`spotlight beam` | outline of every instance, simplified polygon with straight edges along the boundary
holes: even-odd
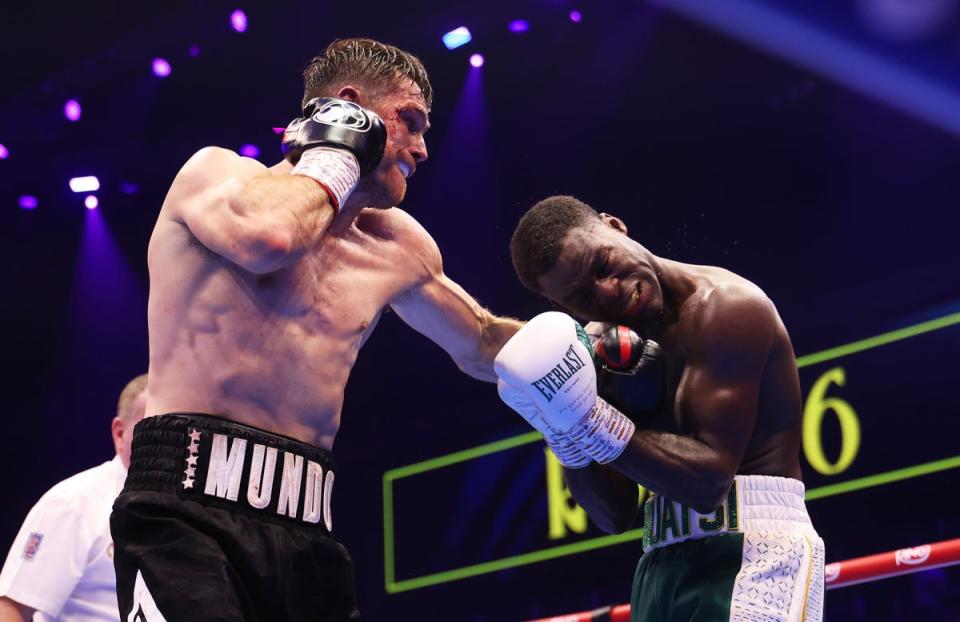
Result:
[[[794,63],[943,129],[955,135],[960,135],[960,93],[924,76],[909,68],[887,60],[855,44],[752,0],[726,0],[722,3],[704,2],[700,0],[652,0],[653,4],[707,27]]]

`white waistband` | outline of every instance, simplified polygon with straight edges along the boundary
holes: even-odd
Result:
[[[654,494],[647,499],[644,509],[644,552],[683,541],[728,533],[739,533],[751,531],[770,531],[803,534],[815,534],[804,501],[804,484],[798,480],[781,477],[757,475],[738,475],[720,507],[714,512],[701,514],[679,502]]]

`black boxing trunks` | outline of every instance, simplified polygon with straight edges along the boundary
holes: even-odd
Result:
[[[130,466],[124,488],[114,504],[111,525],[121,620],[147,622],[178,622],[190,620],[276,620],[328,622],[360,619],[356,606],[353,564],[348,552],[331,535],[330,501],[335,469],[329,452],[288,438],[212,416],[193,414],[169,414],[145,418],[135,427]]]

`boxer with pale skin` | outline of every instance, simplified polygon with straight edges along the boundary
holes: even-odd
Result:
[[[286,160],[269,167],[221,148],[204,148],[185,164],[169,190],[150,242],[148,257],[151,280],[149,314],[151,389],[147,417],[172,412],[213,413],[326,448],[331,446],[339,425],[344,389],[358,352],[388,306],[409,325],[440,345],[466,374],[493,382],[492,358],[519,323],[492,315],[443,272],[442,257],[435,241],[413,217],[395,206],[402,202],[409,178],[427,158],[428,103],[421,88],[406,78],[389,91],[372,100],[362,85],[346,84],[336,89],[336,96],[370,107],[384,119],[389,137],[382,160],[373,172],[362,178],[338,213],[322,186],[307,176],[290,174],[294,167]]]
[[[337,40],[305,70],[304,115],[291,123],[283,137],[286,159],[270,167],[222,148],[202,148],[181,168],[163,204],[149,246],[150,294],[148,314],[150,353],[150,398],[145,421],[137,428],[130,474],[111,521],[117,544],[118,591],[122,616],[143,611],[147,620],[214,619],[358,620],[351,559],[331,535],[334,467],[329,451],[339,428],[345,388],[356,357],[386,308],[443,348],[463,371],[480,380],[495,381],[492,359],[520,323],[492,315],[444,273],[438,244],[412,216],[399,209],[409,180],[429,156],[425,141],[433,93],[421,62],[404,51],[369,39]]]

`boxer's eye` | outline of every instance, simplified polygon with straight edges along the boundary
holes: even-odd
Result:
[[[594,259],[592,267],[593,274],[597,278],[604,278],[610,275],[609,259],[610,257],[610,248],[605,248],[600,251]]]
[[[425,133],[426,127],[426,119],[422,112],[414,108],[403,108],[398,111],[398,115],[401,120],[406,126],[407,130],[412,134]]]

